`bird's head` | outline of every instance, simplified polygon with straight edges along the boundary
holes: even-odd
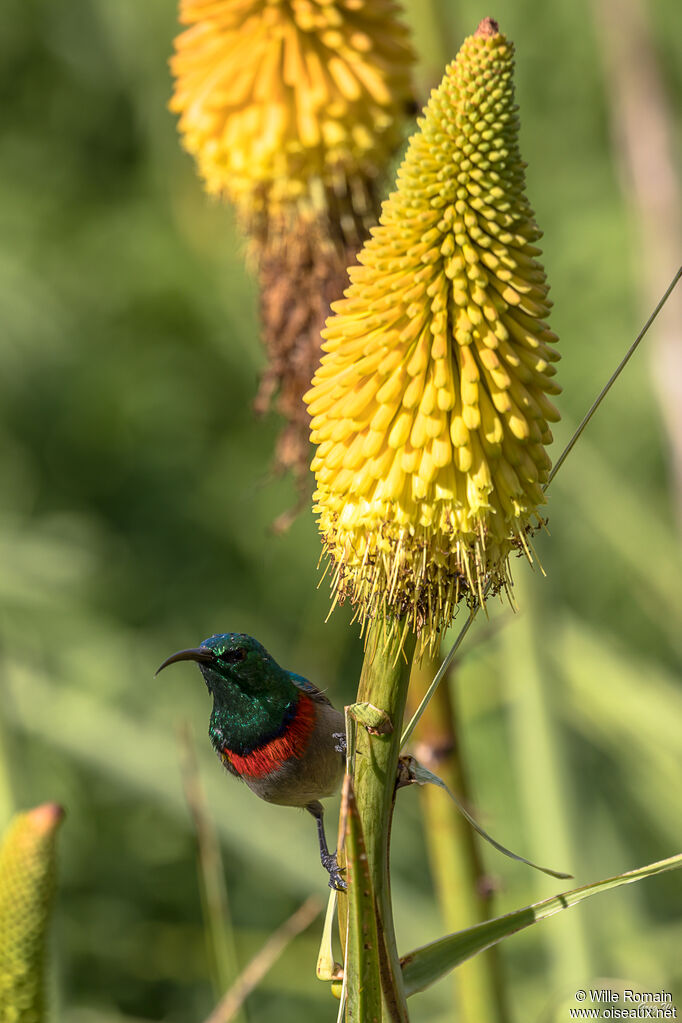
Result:
[[[187,660],[197,662],[210,692],[218,700],[234,687],[253,696],[271,689],[273,684],[283,672],[264,647],[256,639],[246,634],[234,633],[212,635],[197,647],[181,650],[168,657],[157,670],[156,674],[171,664]]]

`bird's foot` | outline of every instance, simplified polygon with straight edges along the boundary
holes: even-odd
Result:
[[[345,732],[341,732],[337,733],[333,733],[332,738],[336,740],[335,747],[335,751],[345,755],[347,754],[347,741]]]
[[[337,860],[336,853],[324,855],[321,858],[322,864],[329,874],[329,887],[337,891],[346,891],[347,885],[342,875],[342,872],[338,865]]]

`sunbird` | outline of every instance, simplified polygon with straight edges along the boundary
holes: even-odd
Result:
[[[346,887],[335,854],[329,852],[324,831],[322,799],[333,795],[338,789],[344,773],[346,744],[344,717],[331,703],[324,693],[304,677],[282,668],[256,639],[240,632],[212,635],[197,647],[181,650],[168,657],[159,667],[156,674],[172,663],[189,660],[197,663],[214,702],[208,730],[212,745],[228,772],[243,780],[256,795],[270,803],[305,808],[316,820],[321,862],[329,876],[329,886],[341,891]]]

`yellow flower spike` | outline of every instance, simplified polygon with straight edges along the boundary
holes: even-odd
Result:
[[[400,141],[401,119],[412,98],[409,70],[414,58],[406,27],[398,20],[399,6],[390,0],[180,0],[180,21],[190,27],[176,39],[171,65],[176,87],[169,107],[180,116],[179,126],[186,149],[195,157],[208,192],[229,197],[248,218],[264,204],[269,213],[302,200],[314,206],[324,199],[348,204],[356,215],[373,214],[366,184],[378,176]]]
[[[433,643],[439,630],[448,625],[461,598],[480,600],[489,582],[493,593],[511,586],[508,561],[513,552],[529,553],[528,536],[539,526],[543,487],[551,464],[544,448],[558,414],[547,396],[560,392],[553,378],[556,337],[544,323],[549,311],[548,288],[535,243],[540,235],[525,195],[513,85],[513,47],[489,17],[464,44],[427,106],[398,173],[397,189],[384,204],[380,222],[349,272],[351,284],[326,324],[323,360],[304,399],[314,415],[310,439],[319,446],[313,465],[317,480],[315,506],[325,549],[335,566],[336,599],[353,602],[363,623],[381,614],[406,621],[421,637],[421,646]],[[336,449],[353,453],[339,473],[327,453],[326,438],[332,434]],[[373,353],[391,367],[389,374],[370,368]]]
[[[44,979],[44,966],[47,932],[54,891],[56,834],[63,815],[62,809],[55,804],[48,803],[14,817],[0,843],[0,1022],[7,1023],[41,1023],[45,1016]]]
[[[269,360],[255,403],[256,412],[266,412],[277,392],[277,408],[287,422],[274,456],[277,467],[294,470],[305,491],[309,460],[309,420],[301,399],[320,358],[320,332],[332,301],[348,283],[346,270],[379,214],[377,183],[402,139],[404,117],[414,107],[410,71],[414,56],[396,0],[180,0],[180,21],[189,27],[177,38],[171,65],[176,84],[169,108],[180,115],[179,126],[185,148],[194,156],[208,192],[232,201],[249,239],[249,252],[260,276],[262,334]]]

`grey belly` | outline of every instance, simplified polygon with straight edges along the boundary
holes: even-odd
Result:
[[[244,778],[247,785],[262,799],[280,805],[305,806],[311,802],[334,795],[342,781],[345,765],[345,756],[335,748],[338,742],[333,733],[344,733],[344,718],[339,712],[330,707],[323,706],[314,730],[303,755],[299,758],[294,758],[275,772],[260,778]]]

